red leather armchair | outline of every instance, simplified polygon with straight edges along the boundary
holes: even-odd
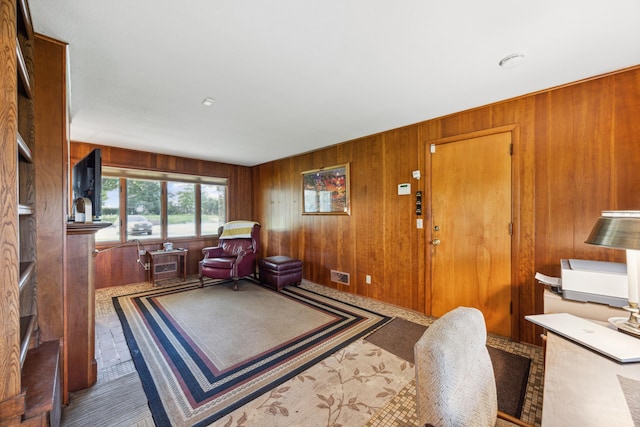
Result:
[[[234,290],[238,291],[238,282],[239,278],[251,275],[256,276],[256,261],[260,248],[259,232],[261,227],[258,223],[246,221],[231,221],[219,229],[219,247],[206,247],[202,249],[204,257],[199,266],[200,287],[203,286],[204,277],[219,279],[234,279]]]

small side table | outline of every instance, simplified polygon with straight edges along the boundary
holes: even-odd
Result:
[[[173,272],[173,270],[159,271],[155,270],[160,270],[162,265],[171,265],[168,263],[162,263],[163,258],[168,257],[177,257],[176,267],[177,265],[176,271],[177,275],[176,277],[180,276],[180,269],[181,271],[182,280],[186,280],[187,264],[187,257],[188,249],[174,249],[172,250],[167,250],[147,251],[147,255],[149,260],[150,283],[155,286],[157,278],[157,274],[161,274]]]

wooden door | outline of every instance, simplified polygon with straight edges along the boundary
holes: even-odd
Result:
[[[511,220],[512,216],[511,175],[511,132],[505,132],[436,145],[431,155],[432,173],[432,314],[438,317],[459,306],[475,307],[483,312],[489,333],[511,337]]]

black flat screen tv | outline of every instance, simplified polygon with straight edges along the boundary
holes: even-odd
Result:
[[[73,201],[81,197],[87,198],[91,201],[92,207],[92,219],[99,222],[101,215],[101,173],[102,169],[101,164],[101,149],[95,149],[86,156],[80,160],[74,165],[72,175]]]

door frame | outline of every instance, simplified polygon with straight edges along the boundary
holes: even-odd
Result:
[[[512,304],[511,327],[511,340],[520,342],[520,332],[524,319],[524,315],[530,313],[521,313],[521,300],[526,299],[535,299],[535,295],[524,295],[522,290],[527,288],[523,285],[533,280],[534,259],[533,220],[533,187],[534,177],[533,173],[526,173],[533,170],[533,153],[526,153],[525,149],[520,142],[520,128],[518,124],[512,124],[441,138],[426,141],[426,164],[429,169],[427,186],[430,196],[432,191],[431,180],[431,159],[430,146],[443,144],[490,135],[501,133],[510,132],[513,149],[511,158],[512,178],[511,184],[512,202],[512,214],[513,228],[511,238],[511,298]],[[432,294],[432,249],[425,250],[425,282],[426,288],[424,293],[425,297],[426,314],[431,316],[432,310],[431,300]],[[426,209],[428,216],[425,226],[428,230],[425,234],[425,247],[431,248],[433,228],[433,221],[431,215],[431,197],[428,197]]]

